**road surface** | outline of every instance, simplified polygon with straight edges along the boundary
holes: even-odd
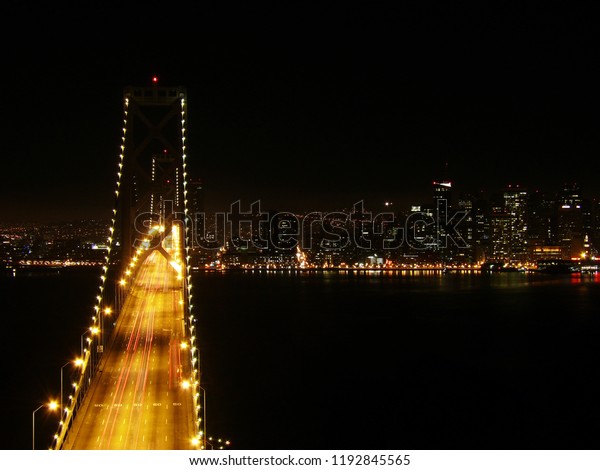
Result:
[[[185,388],[184,384],[190,377],[188,351],[185,347],[185,328],[183,294],[183,281],[178,279],[176,271],[158,250],[151,252],[140,267],[117,323],[111,345],[107,349],[100,365],[100,369],[64,443],[63,449],[162,450],[193,449],[194,419],[192,388]]]

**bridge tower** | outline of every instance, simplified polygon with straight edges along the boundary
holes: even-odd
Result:
[[[190,266],[191,228],[188,224],[188,206],[186,146],[187,100],[186,89],[180,86],[161,87],[154,78],[151,86],[125,87],[123,95],[123,119],[112,220],[106,244],[106,254],[90,327],[81,336],[81,356],[77,362],[80,369],[79,379],[74,384],[75,392],[69,399],[68,406],[61,407],[61,419],[53,448],[61,449],[76,419],[87,400],[88,391],[99,382],[94,380],[108,363],[116,334],[124,335],[116,321],[117,317],[137,315],[145,308],[127,308],[130,289],[138,289],[137,274],[148,257],[158,251],[166,258],[174,272],[165,275],[165,279],[171,279],[171,290],[160,290],[168,295],[181,291],[180,300],[160,312],[171,312],[177,326],[167,330],[173,332],[166,341],[185,338],[180,347],[188,352],[178,355],[177,374],[190,373],[184,382],[191,390],[194,434],[203,439],[202,449],[206,447],[205,391],[200,385],[199,352],[196,343],[195,319],[192,313],[192,288]],[[150,339],[154,337],[152,322],[147,325]],[[108,278],[116,281],[113,291]],[[157,313],[149,306],[149,317]],[[140,295],[133,295],[134,302]]]
[[[173,220],[184,222],[185,203],[187,194],[186,185],[185,123],[186,119],[186,90],[182,87],[166,87],[158,86],[155,81],[152,86],[140,87],[127,87],[124,91],[124,123],[121,149],[125,162],[119,188],[117,213],[118,217],[117,238],[120,242],[120,256],[123,263],[127,263],[137,246],[143,243],[153,225],[164,229],[155,233],[152,240],[145,241],[153,247],[157,247],[169,235]]]

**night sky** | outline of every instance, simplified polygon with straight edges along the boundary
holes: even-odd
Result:
[[[206,211],[223,210],[239,198],[243,207],[259,199],[264,209],[293,210],[328,210],[346,208],[363,199],[368,209],[379,210],[384,201],[394,201],[398,208],[431,200],[431,181],[447,176],[459,191],[497,190],[508,184],[520,184],[529,189],[556,191],[565,183],[578,182],[587,196],[599,195],[598,36],[593,13],[573,7],[537,9],[528,7],[463,9],[430,3],[408,9],[358,6],[309,12],[301,9],[275,12],[268,19],[250,8],[230,22],[221,16],[220,27],[209,32],[210,18],[199,16],[197,28],[186,27],[185,34],[139,22],[137,31],[112,36],[112,26],[87,32],[83,24],[71,35],[49,26],[40,13],[31,28],[41,27],[41,40],[26,42],[15,36],[5,39],[2,80],[4,121],[0,221],[53,221],[110,216],[120,138],[123,88],[128,85],[145,86],[156,73],[162,84],[186,86],[189,104],[188,156],[191,175],[204,180]],[[239,27],[247,13],[246,28]]]

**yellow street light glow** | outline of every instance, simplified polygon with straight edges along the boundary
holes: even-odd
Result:
[[[104,311],[105,314],[110,315],[112,313],[112,309],[110,307],[106,307]]]
[[[182,388],[184,389],[188,389],[190,386],[190,385],[189,381],[185,380],[181,383]]]

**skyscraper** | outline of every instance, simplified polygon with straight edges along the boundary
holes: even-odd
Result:
[[[527,192],[518,185],[509,185],[504,191],[503,195],[504,201],[504,210],[508,218],[508,231],[505,235],[508,237],[506,241],[508,247],[511,260],[518,261],[525,261],[527,257]]]
[[[558,230],[558,241],[561,247],[563,259],[577,258],[582,251],[584,238],[583,227],[583,200],[579,186],[575,183],[564,186],[558,198],[557,216]]]
[[[435,240],[434,241],[438,249],[444,250],[449,247],[448,244],[447,234],[445,229],[446,223],[451,217],[452,201],[452,183],[449,181],[443,180],[445,181],[433,181],[433,207],[436,218]]]

